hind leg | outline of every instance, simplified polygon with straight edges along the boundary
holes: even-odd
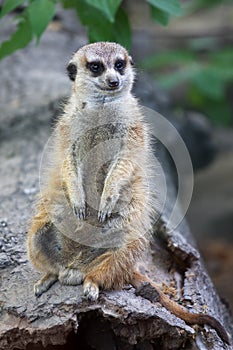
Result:
[[[58,274],[59,268],[62,264],[62,260],[63,240],[59,231],[55,227],[52,223],[46,223],[45,225],[40,227],[37,231],[30,234],[28,241],[28,252],[29,258],[33,265],[40,271],[54,274]]]
[[[92,268],[89,268],[85,277],[83,286],[84,288],[84,293],[88,299],[93,300],[98,299],[99,293],[99,288],[102,288],[106,290],[117,290],[122,289],[125,285],[130,283],[132,279],[135,263],[138,259],[144,249],[146,242],[145,238],[143,236],[142,238],[133,240],[123,245],[119,248],[111,249],[100,255],[92,262]]]
[[[53,224],[54,223],[44,220],[42,220],[40,215],[40,221],[35,216],[31,230],[29,231],[28,244],[28,252],[30,260],[37,269],[45,273],[45,275],[34,285],[34,292],[36,296],[39,296],[50,288],[51,285],[58,279],[62,285],[78,285],[82,283],[85,276],[77,269],[66,267],[66,263],[69,267],[69,260],[74,258],[73,256],[77,248],[74,243],[64,236],[62,234]]]
[[[61,284],[66,285],[79,285],[83,282],[84,276],[84,274],[77,270],[68,268],[62,268],[59,272],[59,274],[47,273],[37,282],[35,283],[34,288],[34,293],[36,297],[40,296],[45,292],[58,280],[59,280]]]
[[[58,278],[59,266],[61,265],[62,257],[62,241],[56,229],[51,222],[45,222],[47,223],[40,222],[40,225],[34,225],[29,232],[28,243],[28,252],[29,258],[33,265],[40,271],[44,272],[44,276],[34,285],[34,294],[38,297],[47,290],[56,282]]]
[[[66,285],[79,285],[83,282],[84,278],[84,274],[78,270],[77,269],[69,268],[64,268],[60,269],[58,278],[61,284]]]

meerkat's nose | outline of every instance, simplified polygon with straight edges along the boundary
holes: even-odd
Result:
[[[107,81],[109,87],[112,88],[117,88],[119,85],[119,80],[116,78],[109,78]]]

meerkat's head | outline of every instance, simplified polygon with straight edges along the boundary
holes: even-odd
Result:
[[[131,90],[134,78],[133,62],[127,51],[119,44],[108,42],[98,42],[84,46],[75,53],[67,67],[68,74],[70,78],[74,83],[74,90],[78,96],[85,95],[89,100],[94,99],[100,99],[115,98]]]

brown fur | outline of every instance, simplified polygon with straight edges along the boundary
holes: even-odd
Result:
[[[153,175],[154,171],[152,164],[154,163],[149,134],[137,101],[131,94],[134,73],[131,64],[131,59],[124,48],[114,43],[97,43],[85,46],[75,53],[68,67],[69,75],[74,82],[72,95],[54,131],[50,156],[50,161],[46,167],[45,182],[40,194],[36,211],[30,227],[28,239],[28,251],[29,257],[34,266],[45,274],[35,285],[34,289],[37,296],[41,295],[58,279],[61,283],[75,285],[83,282],[84,293],[89,299],[96,300],[99,294],[99,288],[108,289],[120,289],[129,283],[136,286],[148,280],[158,290],[161,304],[176,315],[189,323],[206,323],[215,328],[226,342],[227,336],[220,324],[210,316],[192,314],[163,294],[152,281],[135,270],[136,263],[141,259],[148,245],[156,206]],[[101,74],[91,71],[89,67],[92,62],[103,67]],[[115,64],[121,60],[124,64],[122,71],[117,71]],[[120,84],[115,89],[110,86],[110,80]],[[77,69],[77,75],[73,74]]]
[[[213,317],[208,315],[197,313],[191,313],[186,309],[172,300],[160,290],[159,286],[148,277],[141,274],[137,271],[134,271],[133,276],[131,280],[131,284],[136,288],[140,287],[144,282],[148,283],[155,288],[158,293],[160,302],[165,308],[169,310],[178,317],[184,320],[190,324],[197,324],[202,325],[206,324],[214,328],[222,340],[227,343],[230,344],[229,338],[227,333],[221,324]]]

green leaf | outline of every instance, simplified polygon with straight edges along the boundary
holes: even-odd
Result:
[[[96,8],[102,12],[109,21],[113,23],[114,21],[115,15],[122,1],[123,0],[86,0],[87,4],[88,4]]]
[[[130,46],[131,38],[131,33],[128,18],[124,11],[120,8],[118,9],[114,23],[110,22],[101,11],[94,7],[86,4],[85,0],[79,0],[76,5],[77,12],[82,24],[88,27],[88,36],[90,42],[103,41],[114,41],[118,42],[124,46],[128,48]]]
[[[111,22],[107,20],[103,13],[96,8],[87,4],[84,0],[79,0],[76,4],[76,9],[81,22],[83,25],[88,27],[88,32],[89,40],[90,42],[99,41],[111,41],[113,37],[113,35],[111,31],[112,27],[112,26]]]
[[[25,17],[21,19],[22,20],[18,23],[18,27],[16,31],[17,32],[14,32],[9,40],[2,43],[0,47],[0,59],[1,59],[19,49],[23,48],[31,41],[33,37],[33,33],[30,21],[29,21],[28,17]]]
[[[95,8],[91,6],[88,5],[85,0],[80,0],[75,3],[75,7],[77,12],[77,14],[80,20],[82,25],[87,26],[92,26],[92,23],[100,23],[101,26],[102,18],[105,23],[107,23],[107,21],[103,14]],[[70,2],[75,1],[75,0],[66,0],[66,4],[68,2],[70,5]],[[100,16],[100,18],[99,19],[96,17]]]
[[[26,1],[24,0],[5,0],[3,4],[2,9],[0,13],[0,18],[1,18],[16,8],[20,5]]]
[[[150,6],[151,18],[152,16],[153,20],[161,24],[162,25],[166,26],[168,24],[170,17],[169,13],[162,10],[154,6]]]
[[[178,16],[182,13],[180,5],[179,0],[147,0],[147,2],[156,8],[168,13],[168,14]]]
[[[49,0],[35,0],[29,5],[28,10],[29,18],[31,22],[31,25],[35,34],[36,34],[37,40],[38,41],[52,19],[55,13],[55,4],[53,1]]]
[[[68,8],[76,8],[76,6],[77,0],[62,0],[62,4],[65,9]]]
[[[125,48],[130,49],[131,45],[131,29],[128,17],[125,11],[121,8],[120,7],[116,15],[115,23],[113,24],[113,28],[114,40],[124,46]]]
[[[114,41],[114,36],[110,29],[110,22],[108,23],[103,20],[102,20],[100,24],[96,27],[93,25],[89,25],[88,28],[88,34],[89,42],[91,43],[101,41]]]

